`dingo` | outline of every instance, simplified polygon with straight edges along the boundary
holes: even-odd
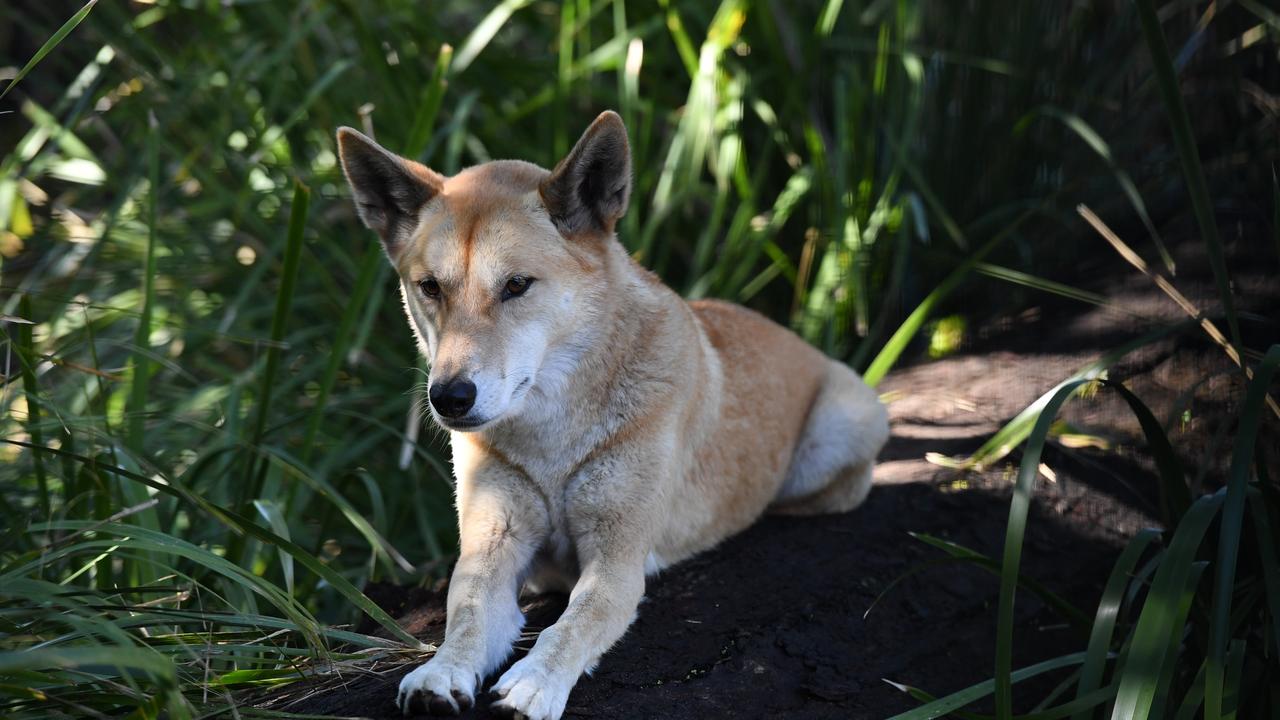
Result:
[[[717,300],[688,303],[631,259],[613,232],[627,208],[632,179],[627,131],[616,113],[601,114],[553,172],[522,161],[492,161],[448,177],[394,154],[349,127],[337,131],[341,160],[362,221],[377,233],[400,277],[403,304],[421,350],[430,362],[429,402],[435,421],[451,432],[461,553],[448,588],[446,637],[432,659],[402,679],[397,700],[404,713],[456,714],[473,706],[481,681],[506,661],[524,621],[517,601],[522,588],[571,592],[564,613],[494,685],[495,708],[516,718],[559,719],[571,689],[633,622],[648,576],[742,531],[767,510],[799,514],[849,511],[861,503],[871,489],[873,461],[888,437],[887,413],[874,392],[848,367],[825,357],[794,334],[751,311]]]

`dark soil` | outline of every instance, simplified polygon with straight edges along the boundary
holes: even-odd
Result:
[[[1123,276],[1101,288],[1118,306],[1088,310],[1052,303],[979,327],[966,354],[897,371],[882,384],[893,416],[894,436],[881,458],[876,488],[864,506],[847,515],[805,518],[767,517],[740,536],[651,580],[636,622],[590,677],[581,678],[569,699],[566,717],[709,719],[725,717],[883,718],[919,705],[887,680],[944,695],[993,675],[997,578],[972,565],[935,563],[944,555],[910,535],[923,532],[998,558],[1001,552],[1017,452],[982,473],[949,471],[923,460],[924,453],[968,454],[1031,401],[1120,341],[1139,335],[1154,322],[1178,319],[1178,310],[1142,282]],[[1156,486],[1136,422],[1116,397],[1106,392],[1070,403],[1064,415],[1076,432],[1097,436],[1104,449],[1051,444],[1043,460],[1057,480],[1037,482],[1021,571],[1066,598],[1091,619],[1114,557],[1136,529],[1159,524]],[[1200,460],[1227,456],[1240,381],[1219,349],[1185,332],[1134,351],[1110,371],[1150,404],[1188,464],[1192,481],[1202,488],[1218,482],[1219,466],[1199,467]],[[346,677],[346,682],[297,683],[258,701],[261,706],[302,713],[395,718],[396,686],[413,665],[397,664]],[[1029,593],[1020,592],[1016,605],[1015,667],[1083,649],[1088,637]],[[368,592],[419,637],[438,643],[444,630],[443,586],[430,590],[375,586]],[[1262,266],[1260,278],[1238,277],[1259,317],[1275,318],[1277,284]],[[531,631],[553,623],[563,598],[531,598],[528,610]],[[1055,686],[1061,675],[1019,688],[1024,701]],[[1190,276],[1193,299],[1213,297],[1210,287]],[[486,696],[467,717],[489,718]],[[1274,321],[1252,331],[1275,335]]]

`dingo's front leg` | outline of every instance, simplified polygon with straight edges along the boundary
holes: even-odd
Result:
[[[649,551],[653,526],[648,511],[654,507],[652,485],[634,478],[625,468],[621,477],[605,478],[595,473],[618,469],[613,463],[600,463],[576,490],[571,491],[568,512],[581,571],[565,611],[554,625],[543,631],[530,653],[511,667],[492,688],[501,698],[492,707],[520,720],[558,720],[564,710],[568,695],[582,673],[591,669],[603,653],[621,637],[634,618],[644,591],[644,560]]]
[[[518,606],[519,581],[546,535],[546,511],[532,493],[521,493],[525,481],[504,468],[487,467],[473,477],[459,479],[458,492],[461,550],[449,587],[445,638],[434,657],[401,680],[397,701],[402,712],[408,714],[419,706],[434,715],[455,715],[472,707],[479,682],[506,660],[525,620]]]
[[[529,655],[515,663],[497,682],[492,691],[502,697],[493,708],[507,711],[520,720],[557,720],[564,710],[570,691],[582,673],[590,669],[604,652],[619,639],[633,620],[644,589],[643,556],[611,557],[599,556],[584,567],[582,574],[570,597],[569,605],[556,624],[544,630]]]

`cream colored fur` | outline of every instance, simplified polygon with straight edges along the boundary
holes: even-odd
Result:
[[[888,436],[887,414],[875,395],[850,368],[825,357],[789,331],[751,311],[718,301],[686,302],[633,260],[613,235],[613,224],[625,209],[630,173],[625,132],[616,114],[604,113],[554,173],[520,161],[490,162],[446,179],[410,161],[365,154],[383,151],[352,130],[339,131],[341,155],[367,223],[380,232],[401,278],[404,306],[435,381],[465,373],[476,385],[475,427],[450,432],[462,550],[449,587],[446,636],[436,655],[402,680],[399,702],[406,713],[420,705],[435,714],[451,714],[471,706],[484,678],[505,663],[524,622],[517,601],[522,588],[570,591],[567,610],[493,686],[499,708],[518,718],[559,719],[574,683],[620,638],[633,620],[645,589],[645,575],[699,553],[742,530],[771,508],[788,513],[844,512],[860,504],[870,490],[873,461]],[[367,181],[385,163],[412,183],[404,193],[379,199],[399,186]],[[534,279],[526,294],[501,301],[501,288],[514,274]],[[428,297],[419,286],[428,276],[439,283],[441,298]],[[417,210],[399,199],[427,196]]]

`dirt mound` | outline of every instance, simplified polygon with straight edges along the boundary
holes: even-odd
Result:
[[[990,675],[996,579],[968,566],[946,566],[926,571],[895,587],[863,618],[881,590],[910,568],[941,556],[906,534],[923,531],[993,554],[999,552],[1006,504],[999,493],[982,487],[951,491],[920,482],[879,487],[861,509],[846,515],[799,519],[770,517],[719,548],[670,570],[651,582],[637,622],[591,676],[581,679],[571,695],[566,715],[620,718],[797,717],[816,718],[881,717],[915,704],[881,680],[886,678],[940,692],[957,689]],[[1084,607],[1095,601],[1124,529],[1147,521],[1115,502],[1057,492],[1061,485],[1042,494],[1033,511],[1025,571]],[[317,714],[398,717],[394,692],[407,667],[350,681],[346,689],[327,692],[280,709]],[[1030,596],[1019,597],[1018,661],[1031,662],[1082,647],[1085,640]],[[442,596],[432,592],[408,619],[423,638],[437,642],[443,633]],[[531,604],[531,626],[545,626],[563,605],[560,598],[543,598]],[[469,717],[488,718],[484,701]]]

